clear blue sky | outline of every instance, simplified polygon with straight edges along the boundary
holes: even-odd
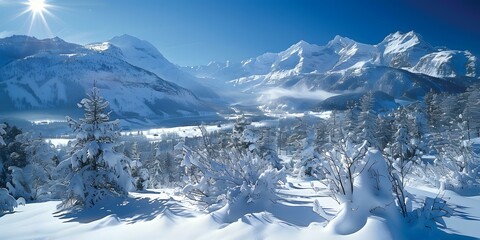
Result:
[[[27,7],[21,4],[22,0],[0,0],[0,38],[13,34],[27,34],[42,38],[57,36],[68,41],[82,44],[107,40],[115,36],[126,33],[151,42],[171,61],[180,65],[191,65],[206,64],[212,60],[223,61],[227,60],[238,61],[259,55],[265,52],[278,52],[301,40],[322,45],[326,43],[336,35],[345,36],[361,42],[373,44],[380,42],[386,35],[398,30],[404,32],[413,30],[421,34],[430,44],[462,50],[468,49],[476,54],[480,54],[480,1],[476,0],[168,0],[45,0],[52,6],[49,10],[53,16],[46,14],[46,20],[51,30],[50,34],[37,20],[30,29],[29,13],[15,17]]]

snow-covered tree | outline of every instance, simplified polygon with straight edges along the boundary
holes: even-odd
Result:
[[[389,143],[393,142],[393,138],[395,131],[396,131],[394,122],[395,118],[393,113],[388,113],[377,119],[377,126],[378,126],[376,134],[377,135],[378,145],[379,149],[383,149],[386,148]]]
[[[467,121],[463,121],[460,117],[460,123],[458,123],[459,128],[459,132],[446,132],[446,138],[448,143],[441,146],[438,151],[438,159],[435,164],[440,167],[444,172],[443,176],[439,176],[438,181],[442,181],[445,186],[444,187],[451,190],[460,191],[470,189],[479,185],[480,167],[480,158],[479,154],[475,152],[472,141],[468,139],[469,137],[469,129],[467,126]]]
[[[426,106],[426,110],[428,122],[430,129],[437,131],[438,131],[441,125],[440,123],[440,119],[442,114],[440,107],[440,99],[439,95],[432,90],[425,95],[424,100]]]
[[[358,118],[359,121],[358,130],[359,133],[357,137],[357,142],[362,143],[360,142],[367,141],[366,147],[378,147],[378,143],[376,135],[377,129],[377,115],[374,110],[373,107],[374,102],[373,95],[370,91],[369,93],[365,94],[361,99],[360,105],[361,111]]]
[[[277,144],[278,142],[277,137],[276,128],[265,128],[259,129],[259,133],[260,137],[257,142],[257,154],[272,164],[276,168],[279,170],[284,167],[283,166],[277,153],[278,146]]]
[[[22,134],[21,130],[15,126],[5,124],[4,131],[3,140],[5,144],[4,147],[0,146],[0,188],[7,188],[8,182],[12,179],[12,175],[9,169],[11,167],[17,167],[22,168],[27,165],[27,159],[25,149],[25,145],[20,138],[21,138]]]
[[[2,216],[4,212],[12,212],[15,210],[13,209],[17,207],[17,202],[14,197],[9,194],[8,190],[4,188],[0,188],[0,216]]]
[[[468,138],[469,140],[474,137],[480,137],[480,84],[470,86],[465,94],[465,106],[464,110],[462,114],[463,118],[463,121],[465,121],[468,134]]]
[[[391,204],[394,200],[392,194],[390,182],[384,180],[384,175],[387,170],[385,160],[382,155],[378,150],[371,148],[367,150],[362,146],[357,146],[354,148],[349,148],[353,153],[358,151],[354,149],[360,150],[365,153],[360,154],[357,163],[357,168],[350,168],[353,173],[352,185],[349,187],[347,195],[338,192],[334,193],[338,197],[337,200],[340,204],[339,211],[334,218],[329,221],[327,227],[337,234],[346,235],[354,233],[360,230],[365,225],[357,223],[365,223],[372,216],[379,216],[389,219],[398,219],[400,218],[395,204]],[[340,169],[336,171],[345,173],[341,176],[347,176],[347,169]],[[314,209],[320,209],[319,204],[314,204]],[[332,179],[330,182],[337,181]],[[351,182],[349,180],[344,182]]]
[[[7,127],[6,126],[5,124],[0,124],[0,146],[6,145],[5,144],[5,143],[3,139],[2,135],[6,134],[5,130],[3,129]]]
[[[308,176],[312,176],[317,174],[317,168],[319,165],[319,160],[317,156],[316,133],[312,127],[307,128],[306,137],[303,141],[303,149],[299,153],[299,158],[295,164],[295,168],[294,173],[299,177]]]
[[[135,182],[135,186],[137,190],[144,190],[148,187],[149,183],[149,175],[148,170],[143,167],[143,163],[140,160],[140,155],[138,151],[138,146],[137,142],[134,142],[131,149],[130,158],[132,160],[131,165],[131,172]]]
[[[393,143],[389,143],[384,151],[384,154],[387,160],[389,177],[392,184],[392,189],[397,203],[403,216],[407,217],[409,211],[408,206],[408,199],[410,199],[407,192],[405,191],[407,174],[410,174],[414,165],[419,163],[422,153],[419,148],[419,142],[411,136],[407,126],[408,116],[405,108],[400,108],[400,110],[395,113],[395,122],[397,131],[394,135],[394,139]]]
[[[4,143],[5,143],[4,147],[0,147],[0,187],[6,187],[6,184],[10,178],[8,170],[9,166],[24,167],[27,165],[27,160],[25,150],[25,144],[18,138],[22,135],[22,131],[17,127],[6,124],[4,129],[5,133],[3,137]]]
[[[341,203],[348,200],[352,197],[354,189],[354,183],[355,179],[360,173],[364,171],[366,164],[364,161],[364,157],[367,151],[366,145],[368,141],[365,141],[361,144],[355,144],[348,138],[346,139],[342,139],[335,143],[329,148],[322,151],[322,158],[321,169],[328,183],[329,188],[332,193],[332,197],[337,201]]]
[[[231,138],[231,142],[233,146],[240,149],[244,149],[255,148],[254,143],[258,138],[258,136],[255,131],[251,128],[251,122],[243,115],[237,119],[233,127]]]
[[[4,188],[0,188],[0,217],[5,212],[13,212],[14,208],[17,207],[17,203],[15,199],[10,194],[8,190]],[[2,135],[6,134],[5,130],[3,129],[7,126],[3,124],[0,124],[0,148],[2,148],[5,144]]]
[[[7,183],[7,187],[14,197],[22,197],[28,200],[36,200],[51,199],[53,190],[51,188],[56,184],[53,175],[56,165],[55,161],[56,153],[52,145],[44,141],[44,139],[31,133],[27,133],[17,136],[18,140],[23,143],[26,155],[27,165],[23,167],[11,166],[9,168],[11,175],[11,180]]]
[[[354,106],[348,106],[347,111],[346,109],[343,122],[343,126],[344,126],[342,130],[346,133],[347,137],[354,140],[354,136],[357,132],[358,118],[358,109]],[[339,129],[339,127],[334,127],[331,129]]]
[[[184,157],[181,165],[188,170],[195,167],[194,174],[190,174],[189,183],[185,186],[184,191],[187,197],[206,204],[209,206],[217,204],[221,205],[230,204],[245,204],[249,203],[260,204],[266,204],[276,200],[276,190],[279,184],[286,182],[284,169],[280,170],[275,169],[270,163],[258,155],[254,152],[246,151],[241,151],[234,147],[229,147],[225,149],[208,149],[212,145],[206,145],[195,150],[184,145]]]
[[[130,171],[130,162],[132,161],[122,154],[116,152],[114,148],[120,135],[118,128],[118,121],[109,121],[109,115],[106,111],[109,104],[99,93],[99,89],[94,86],[88,96],[80,102],[79,107],[83,108],[85,112],[84,118],[82,118],[77,121],[67,116],[67,120],[76,135],[75,143],[69,158],[65,160],[69,162],[73,171],[69,178],[70,182],[68,187],[67,198],[62,202],[61,207],[66,208],[76,206],[85,207],[92,207],[100,200],[109,196],[127,196],[129,191],[133,186],[133,182]]]

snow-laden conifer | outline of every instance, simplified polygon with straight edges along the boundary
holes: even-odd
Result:
[[[99,94],[99,90],[94,86],[88,96],[80,102],[79,107],[83,108],[85,112],[84,118],[82,118],[77,121],[67,116],[67,120],[76,135],[76,139],[69,158],[64,161],[69,161],[72,171],[69,177],[70,181],[67,193],[67,198],[62,202],[61,207],[73,207],[71,206],[91,207],[96,204],[100,200],[109,196],[126,196],[133,186],[133,182],[130,171],[130,164],[131,160],[124,155],[116,152],[114,148],[120,135],[118,128],[118,121],[109,121],[109,114],[107,110],[109,103]]]

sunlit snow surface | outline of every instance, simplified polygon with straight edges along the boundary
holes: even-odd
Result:
[[[480,235],[480,196],[460,196],[448,191],[443,195],[456,210],[453,217],[446,219],[447,227],[444,231],[430,231],[419,232],[405,228],[392,228],[388,219],[376,218],[369,218],[366,223],[360,223],[361,229],[349,235],[336,235],[326,227],[327,221],[312,211],[312,201],[318,199],[327,215],[333,216],[339,206],[328,196],[328,191],[323,190],[318,193],[313,191],[309,182],[290,178],[286,187],[280,190],[283,200],[264,211],[253,211],[243,214],[248,208],[247,204],[244,209],[231,209],[227,212],[222,209],[209,214],[202,211],[172,189],[152,190],[140,193],[131,193],[128,199],[112,199],[101,203],[93,208],[77,213],[58,212],[55,207],[60,201],[30,203],[25,206],[19,206],[14,213],[0,217],[0,227],[1,239],[167,239],[325,239],[424,239],[474,239]],[[420,186],[408,189],[417,197],[437,195],[437,190]],[[318,181],[315,186],[322,187]]]

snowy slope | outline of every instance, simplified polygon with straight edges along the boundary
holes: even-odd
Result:
[[[58,39],[37,40],[29,37],[22,37],[25,41],[17,41],[16,44],[47,46],[38,51],[30,51],[30,55],[16,59],[0,67],[0,111],[20,111],[41,109],[47,112],[53,111],[77,109],[76,105],[85,95],[86,90],[93,86],[93,81],[96,80],[101,92],[109,102],[114,115],[121,117],[161,117],[198,114],[202,112],[211,111],[192,92],[162,79],[153,73],[130,64],[121,59],[122,52],[117,48],[109,44],[96,44],[83,47],[65,43]],[[1,39],[2,45],[12,44],[12,38]],[[55,42],[62,42],[64,47],[49,48],[48,46],[57,46]],[[107,48],[109,53],[104,53]]]
[[[121,49],[121,54],[120,58],[133,65],[154,73],[161,78],[165,80],[176,84],[192,91],[197,97],[208,99],[215,99],[218,101],[219,96],[209,88],[202,84],[202,80],[195,77],[181,70],[175,65],[167,60],[153,45],[148,42],[129,35],[121,35],[113,38],[102,44],[109,44]],[[102,51],[108,52],[109,48]]]
[[[418,62],[411,70],[415,72],[424,73],[431,76],[440,77],[460,77],[464,76],[471,77],[476,77],[480,76],[480,71],[479,69],[480,63],[477,57],[467,51],[461,51],[448,50],[444,51],[436,52],[425,55]]]
[[[447,228],[442,230],[414,229],[392,223],[388,219],[377,217],[369,217],[366,222],[350,222],[359,226],[359,230],[350,234],[340,235],[328,225],[327,221],[312,211],[313,201],[318,200],[326,213],[332,217],[339,209],[339,205],[328,196],[328,191],[324,190],[319,193],[314,192],[309,182],[300,181],[296,179],[289,179],[289,187],[281,191],[284,199],[268,209],[245,214],[230,213],[227,219],[225,211],[220,210],[209,214],[199,211],[183,197],[175,195],[171,189],[152,190],[145,193],[132,193],[128,199],[113,199],[106,201],[91,209],[78,213],[57,212],[56,206],[60,201],[40,202],[19,206],[13,214],[8,214],[0,218],[0,230],[2,239],[134,239],[176,239],[180,240],[197,239],[273,239],[277,240],[304,239],[370,239],[374,240],[399,239],[477,239],[480,234],[480,198],[476,196],[460,196],[448,190],[444,196],[449,204],[456,207],[454,215],[446,220]],[[428,196],[432,197],[438,194],[438,190],[422,186],[408,188],[418,200]],[[352,226],[343,225],[348,229]],[[318,182],[315,186],[321,186]]]
[[[387,36],[383,41],[376,45],[377,48],[381,54],[383,64],[389,66],[397,68],[406,68],[414,66],[419,60],[423,56],[434,51],[433,47],[430,44],[426,43],[420,35],[412,31],[404,34],[396,32]]]

